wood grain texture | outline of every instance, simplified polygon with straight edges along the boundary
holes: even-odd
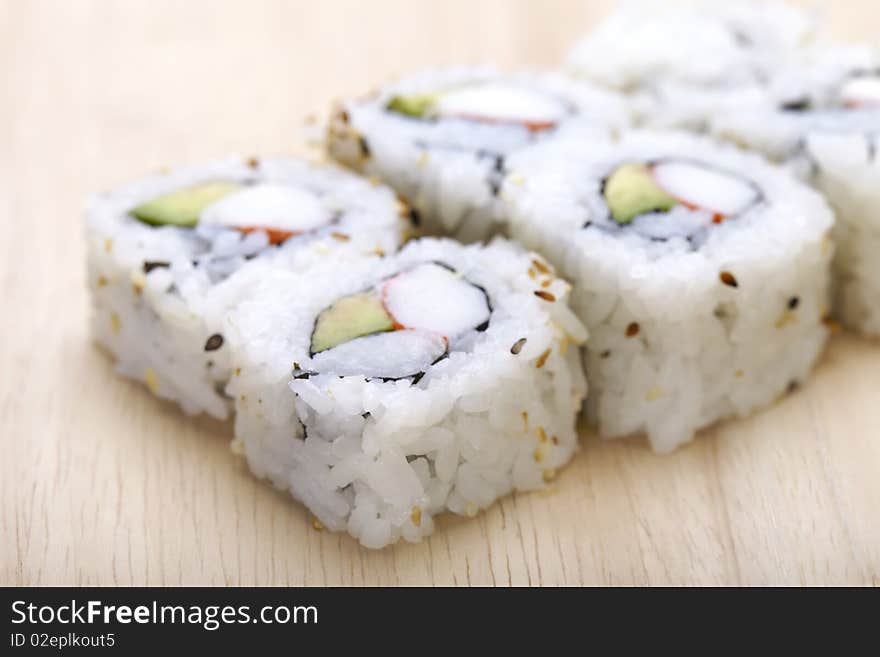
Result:
[[[672,456],[656,457],[641,443],[588,441],[547,492],[511,496],[473,520],[444,516],[431,540],[377,552],[361,549],[348,537],[315,531],[304,508],[253,480],[227,447],[229,426],[184,416],[113,373],[111,363],[88,339],[81,210],[87,195],[163,165],[228,154],[301,152],[303,116],[324,110],[332,98],[360,92],[391,77],[430,64],[495,62],[503,66],[555,64],[580,32],[608,9],[610,2],[502,0],[280,2],[127,0],[123,2],[0,0],[0,294],[4,303],[0,333],[0,584],[332,584],[880,584],[880,345],[845,335],[835,337],[814,378],[778,405],[746,421],[721,424]],[[832,30],[838,38],[874,38],[880,25],[873,0],[851,0],[829,7]]]

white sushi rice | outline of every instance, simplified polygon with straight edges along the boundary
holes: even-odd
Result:
[[[547,142],[512,158],[502,194],[509,207],[512,235],[526,245],[544,253],[573,284],[572,305],[590,332],[586,368],[591,391],[587,407],[602,436],[610,437],[645,432],[655,450],[665,452],[691,439],[695,431],[727,416],[744,416],[769,403],[806,376],[822,350],[828,332],[822,321],[828,309],[831,213],[821,196],[761,159],[705,139],[681,134],[634,133],[604,151],[584,147],[580,153],[571,143]],[[603,181],[617,165],[630,161],[656,161],[671,158],[703,163],[754,185],[760,199],[741,214],[716,225],[708,213],[678,205],[667,213],[645,215],[622,227],[610,219],[602,193]]]
[[[629,124],[629,111],[619,95],[585,83],[578,83],[558,73],[505,75],[490,69],[455,68],[430,70],[386,87],[370,98],[342,103],[332,118],[328,128],[327,149],[333,158],[364,173],[376,176],[393,187],[412,204],[421,219],[425,233],[452,236],[466,242],[481,240],[504,230],[504,219],[496,191],[504,174],[504,160],[512,152],[563,128],[571,133],[598,140]],[[386,108],[391,98],[466,88],[480,85],[504,86],[508,91],[488,100],[466,95],[475,110],[489,104],[488,111],[498,112],[508,118],[516,115],[511,89],[535,96],[530,105],[552,102],[565,108],[556,129],[533,131],[518,123],[506,121],[488,122],[462,118],[438,118],[428,120],[401,115]],[[462,108],[466,101],[459,96],[457,107]]]
[[[97,341],[112,353],[119,373],[144,382],[155,395],[176,402],[189,414],[204,412],[221,419],[227,417],[231,405],[223,389],[229,377],[229,347],[220,329],[224,313],[237,304],[270,269],[279,268],[302,274],[319,262],[332,258],[349,259],[376,252],[394,252],[402,242],[409,227],[391,190],[374,186],[340,169],[326,166],[317,167],[298,160],[234,158],[153,175],[92,199],[87,210],[88,276],[93,302],[93,333]],[[220,226],[200,225],[193,228],[148,225],[129,215],[132,208],[158,196],[201,183],[218,181],[249,183],[277,183],[310,193],[335,220],[329,226],[288,239],[280,246],[270,246],[265,232],[244,233]]]
[[[288,491],[307,506],[326,529],[349,532],[367,547],[378,548],[403,539],[414,542],[433,532],[433,515],[448,510],[471,517],[509,491],[539,489],[570,459],[576,448],[575,419],[586,392],[578,346],[587,338],[584,328],[567,307],[568,286],[537,256],[499,239],[486,246],[463,246],[448,240],[424,239],[411,243],[396,255],[314,270],[312,280],[278,270],[271,272],[229,318],[227,329],[235,348],[235,372],[229,387],[236,399],[236,439],[255,474]],[[341,298],[363,291],[403,271],[428,262],[442,263],[485,291],[492,310],[487,328],[470,331],[450,343],[448,356],[431,365],[420,379],[379,380],[349,373],[359,360],[367,367],[375,366],[375,354],[348,350],[347,377],[320,368],[320,355],[310,357],[310,342],[317,315]]]
[[[662,128],[704,129],[708,120],[720,110],[735,111],[765,104],[773,91],[768,83],[769,77],[793,51],[817,39],[817,16],[782,3],[766,2],[651,2],[643,0],[624,2],[576,45],[568,57],[567,66],[574,75],[627,93],[640,125]]]

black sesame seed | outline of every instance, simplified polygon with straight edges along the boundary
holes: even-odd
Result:
[[[143,270],[145,274],[149,273],[153,270],[159,268],[165,268],[170,267],[170,263],[165,261],[145,261],[143,264]]]
[[[795,310],[798,306],[800,302],[800,300],[798,296],[792,296],[788,301],[788,308],[791,310]]]
[[[780,109],[786,112],[801,112],[809,110],[811,107],[811,99],[804,97],[785,102],[781,104]]]
[[[204,351],[214,351],[222,347],[224,340],[223,336],[220,334],[212,334],[207,340],[204,347]]]
[[[518,355],[521,351],[527,340],[526,338],[521,338],[515,342],[510,349],[510,352],[514,355]]]
[[[365,158],[369,158],[371,153],[367,140],[363,136],[359,136],[358,140],[362,156]]]
[[[489,321],[487,318],[487,320],[476,327],[475,328],[476,331],[481,332],[486,331],[489,325]]]
[[[609,350],[605,350],[600,353],[600,357],[604,359],[610,357],[611,353],[611,351]]]
[[[421,219],[419,213],[415,208],[411,208],[409,214],[410,219],[413,225],[417,227],[421,226]]]

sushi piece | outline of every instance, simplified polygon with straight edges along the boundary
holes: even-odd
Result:
[[[767,80],[790,53],[818,39],[818,25],[815,15],[781,3],[753,2],[642,2],[623,3],[577,44],[568,57],[567,68],[577,77],[616,89],[627,94],[639,124],[656,128],[703,130],[717,111],[731,111],[764,105],[773,92]]]
[[[586,392],[578,348],[587,333],[566,305],[569,287],[542,258],[500,239],[485,247],[425,238],[409,243],[399,254],[313,270],[308,279],[275,270],[229,318],[236,359],[230,390],[236,398],[235,446],[245,455],[252,471],[305,504],[323,528],[348,532],[366,546],[377,549],[401,539],[416,541],[433,532],[433,516],[447,510],[470,517],[511,491],[539,489],[570,459],[576,448],[575,419]]]
[[[505,229],[497,194],[508,157],[513,151],[563,130],[579,138],[601,140],[629,123],[628,110],[617,94],[574,82],[558,74],[523,74],[505,75],[489,70],[447,69],[428,71],[385,88],[367,99],[344,102],[336,109],[327,130],[327,150],[335,160],[387,182],[409,201],[426,234],[450,235],[467,242],[482,240]]]
[[[93,304],[93,332],[96,340],[114,356],[119,373],[143,381],[156,396],[175,401],[188,413],[204,412],[223,420],[232,406],[223,389],[229,376],[229,345],[222,327],[223,315],[238,303],[267,269],[281,268],[301,275],[321,260],[354,258],[377,252],[392,252],[399,247],[411,226],[393,193],[333,167],[318,167],[296,160],[229,159],[152,176],[93,199],[87,211],[88,272]]]
[[[826,342],[832,214],[820,195],[760,158],[710,140],[685,134],[632,132],[615,147],[574,153],[571,145],[548,142],[516,155],[503,188],[514,237],[532,249],[540,249],[573,284],[572,306],[590,333],[585,362],[591,393],[586,407],[601,436],[614,437],[644,432],[657,452],[666,452],[690,440],[696,431],[728,416],[745,416],[777,398],[807,376]]]
[[[880,158],[876,155],[880,144],[880,54],[869,48],[849,47],[819,50],[806,61],[795,62],[779,77],[788,94],[773,107],[718,115],[711,124],[715,135],[759,152],[789,168],[824,195],[836,212],[835,238],[835,312],[845,326],[868,335],[880,336],[880,221]]]

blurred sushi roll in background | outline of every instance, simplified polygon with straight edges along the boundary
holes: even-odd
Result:
[[[793,58],[778,77],[778,87],[786,91],[773,106],[741,112],[721,112],[712,122],[712,133],[789,166],[792,171],[821,191],[837,213],[834,234],[836,246],[835,267],[835,312],[846,326],[870,335],[880,336],[880,175],[880,55],[875,49],[854,47],[811,49]]]
[[[295,276],[328,259],[348,259],[397,250],[411,227],[393,193],[334,167],[318,167],[296,160],[228,159],[151,176],[92,199],[87,212],[88,278],[93,300],[93,332],[98,342],[110,351],[121,374],[143,381],[155,395],[177,402],[188,413],[204,412],[223,420],[232,407],[223,390],[229,377],[229,345],[221,326],[226,312],[236,305],[268,268],[283,268]]]
[[[527,247],[542,251],[573,284],[572,306],[590,333],[585,365],[591,393],[587,401],[588,413],[603,437],[645,432],[655,450],[665,452],[691,439],[695,431],[727,416],[744,416],[779,397],[808,374],[826,342],[832,214],[820,195],[759,157],[696,135],[633,132],[606,149],[588,148],[577,154],[569,145],[548,141],[512,158],[502,194],[509,207],[512,235]]]
[[[236,400],[236,442],[255,474],[288,491],[309,508],[324,528],[347,531],[368,547],[382,547],[403,538],[414,542],[433,531],[433,515],[446,510],[471,517],[509,491],[538,489],[569,461],[576,448],[575,420],[586,392],[578,347],[587,338],[584,328],[567,306],[569,287],[542,258],[499,238],[487,246],[463,246],[451,240],[424,239],[411,242],[397,254],[315,269],[306,277],[274,269],[228,319],[236,357],[230,389]]]
[[[713,115],[720,111],[736,111],[765,104],[775,90],[769,83],[772,75],[791,52],[818,39],[818,16],[782,3],[766,2],[649,2],[643,1],[624,2],[574,47],[567,60],[567,68],[576,76],[626,93],[639,124],[652,127],[703,130]]]
[[[484,239],[505,229],[497,192],[505,172],[505,159],[513,152],[565,128],[569,133],[579,133],[582,139],[602,140],[629,124],[629,110],[619,95],[586,83],[577,83],[559,73],[505,75],[489,69],[433,69],[386,87],[366,99],[344,102],[336,109],[328,127],[327,150],[333,158],[361,172],[376,176],[393,187],[410,202],[426,234],[447,235],[468,242]]]

